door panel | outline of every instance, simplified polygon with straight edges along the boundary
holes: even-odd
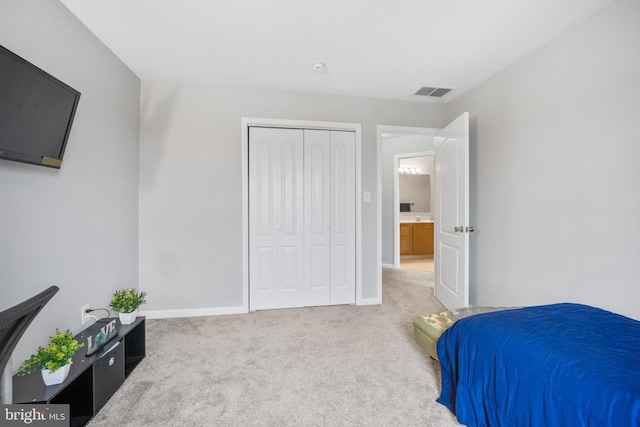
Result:
[[[343,289],[349,287],[349,269],[347,265],[349,248],[347,245],[334,245],[333,262],[333,269],[332,273],[333,277],[332,281],[333,289]]]
[[[250,208],[249,222],[250,236],[249,246],[250,250],[250,305],[252,309],[293,307],[304,306],[306,289],[303,285],[303,265],[304,259],[303,238],[300,232],[303,228],[303,199],[301,195],[303,186],[303,135],[301,130],[289,129],[249,128],[249,176]]]
[[[400,255],[413,255],[414,247],[414,232],[412,223],[402,223],[399,225],[400,233]]]
[[[287,140],[281,147],[281,183],[282,193],[280,198],[282,217],[282,235],[297,237],[299,222],[297,217],[301,212],[301,207],[297,201],[301,196],[298,186],[302,184],[302,180],[297,178],[302,175],[300,157],[302,149],[298,141]],[[297,146],[293,145],[298,142]],[[279,172],[275,171],[276,175]]]
[[[436,217],[435,222],[436,258],[437,266],[435,270],[436,282],[435,287],[437,299],[449,310],[469,306],[468,247],[469,234],[463,231],[456,231],[456,227],[465,227],[469,225],[469,163],[468,159],[469,143],[469,114],[464,113],[439,132],[435,138],[436,188]]]
[[[296,273],[297,268],[296,263],[300,249],[294,246],[283,246],[281,250],[282,258],[282,285],[281,289],[284,291],[297,291],[300,285],[298,276]]]
[[[459,248],[443,243],[440,246],[440,254],[438,267],[441,271],[440,280],[440,284],[443,288],[452,293],[457,294],[459,293],[459,278],[458,274],[459,270],[458,262],[460,258],[459,253]]]
[[[304,156],[305,178],[304,186],[305,224],[304,243],[305,251],[305,266],[304,277],[311,292],[305,305],[314,306],[329,305],[331,288],[331,260],[330,256],[331,250],[331,200],[330,196],[331,188],[331,157],[330,153],[331,147],[330,135],[328,131],[310,130],[304,130],[304,143],[305,151]]]
[[[311,290],[326,293],[330,292],[328,284],[330,279],[327,267],[330,261],[328,252],[330,247],[322,245],[324,246],[311,246],[311,253],[309,261],[311,264],[311,274],[307,276],[311,283]]]
[[[258,227],[254,227],[255,233],[261,236],[266,237],[272,236],[275,229],[273,225],[274,206],[272,204],[273,193],[270,172],[272,162],[271,158],[272,150],[270,145],[263,141],[255,144],[257,156],[254,160],[257,176],[256,178],[259,185],[253,206],[256,216]]]
[[[332,192],[331,239],[333,262],[331,267],[333,276],[331,287],[331,304],[355,304],[355,165],[355,133],[349,132],[331,131],[331,184]]]
[[[273,263],[273,249],[269,247],[256,248],[254,261],[257,265],[257,273],[258,277],[262,278],[256,285],[258,292],[268,292],[273,291],[273,286],[272,281],[274,276]]]
[[[429,253],[429,228],[432,224],[424,223],[417,223],[413,224],[414,228],[414,255],[424,255]]]

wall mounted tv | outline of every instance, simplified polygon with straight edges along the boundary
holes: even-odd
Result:
[[[0,159],[4,159],[56,168],[60,167],[80,96],[79,92],[0,45]]]

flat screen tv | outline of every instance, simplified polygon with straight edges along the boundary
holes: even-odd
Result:
[[[80,96],[79,92],[0,45],[0,159],[4,159],[55,168],[60,168],[71,128]]]

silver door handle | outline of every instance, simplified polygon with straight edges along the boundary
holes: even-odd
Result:
[[[474,232],[474,228],[473,226],[469,226],[465,228],[465,231],[468,232]]]
[[[460,232],[460,233],[464,232],[464,227],[462,226],[455,226],[454,228],[454,232]]]

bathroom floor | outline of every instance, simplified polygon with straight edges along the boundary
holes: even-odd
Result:
[[[409,259],[400,261],[400,269],[407,269],[421,271],[430,272],[434,272],[434,258],[423,258],[421,259]]]

